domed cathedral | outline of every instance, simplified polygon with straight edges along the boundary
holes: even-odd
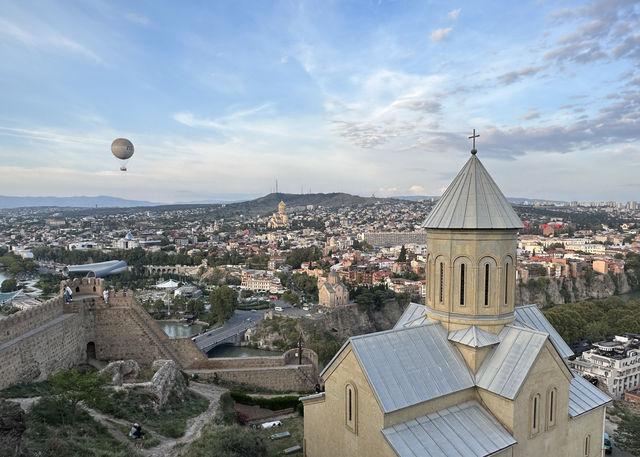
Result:
[[[449,331],[463,328],[473,325],[496,334],[506,325],[514,322],[515,280],[515,265],[518,230],[524,225],[478,158],[474,149],[470,158],[440,199],[423,224],[427,231],[427,281],[426,314],[430,320],[440,322]]]
[[[325,391],[301,398],[304,405],[304,456],[309,457],[361,456],[408,457],[427,456],[460,457],[500,456],[594,457],[603,455],[604,412],[611,399],[591,384],[570,370],[565,359],[574,354],[535,305],[514,307],[517,233],[522,223],[477,156],[474,144],[471,156],[424,222],[428,248],[426,305],[411,303],[391,330],[350,337],[320,374]]]

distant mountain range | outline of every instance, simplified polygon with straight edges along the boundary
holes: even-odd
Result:
[[[556,203],[567,203],[562,201],[542,199],[529,198],[515,197],[507,197],[507,200],[513,203],[520,204],[525,201],[529,202],[544,201],[548,201]],[[390,198],[413,201],[436,199],[437,200],[440,196],[395,196]]]
[[[85,196],[63,197],[53,197],[51,196],[43,197],[0,196],[0,209],[4,209],[28,207],[62,207],[85,208],[119,208],[142,207],[167,205],[167,203],[132,200],[108,196],[101,196],[89,197]],[[209,200],[180,203],[186,205],[196,205],[228,203],[239,200],[220,200],[213,199]]]
[[[28,207],[94,208],[172,207],[178,207],[182,205],[196,206],[223,205],[223,212],[227,214],[259,214],[276,210],[278,203],[283,200],[290,208],[311,205],[332,208],[359,205],[368,205],[380,201],[389,200],[385,198],[364,197],[343,193],[334,193],[295,194],[279,193],[272,193],[255,199],[221,200],[214,199],[180,203],[166,203],[124,199],[116,197],[104,196],[89,197],[85,196],[65,197],[26,197],[0,196],[0,209],[6,209]],[[438,196],[397,196],[392,199],[415,201],[427,199],[438,199]],[[540,201],[540,199],[516,198],[507,198],[513,203]]]

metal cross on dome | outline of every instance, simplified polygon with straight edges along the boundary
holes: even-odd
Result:
[[[475,139],[481,135],[477,134],[476,133],[475,129],[473,129],[473,135],[468,137],[470,140],[471,138],[473,142],[472,144],[472,148],[471,152],[474,156],[477,152],[475,145]]]

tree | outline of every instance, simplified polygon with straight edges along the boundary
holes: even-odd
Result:
[[[105,378],[97,372],[83,373],[73,370],[62,370],[49,378],[54,387],[54,394],[59,398],[68,404],[72,412],[71,420],[75,420],[75,415],[78,403],[83,400],[92,401],[100,395],[102,386],[105,384]]]
[[[618,446],[633,455],[640,455],[640,415],[636,415],[625,409],[621,409],[617,415],[622,419],[617,428],[614,434],[614,440]]]
[[[237,301],[238,296],[237,292],[227,286],[220,286],[210,292],[209,299],[211,306],[211,313],[216,322],[223,322],[229,319],[233,315]]]
[[[0,287],[0,292],[10,292],[18,290],[18,285],[16,280],[14,279],[7,279],[2,282],[2,283]]]
[[[400,253],[397,260],[399,263],[403,263],[407,261],[407,251],[404,245],[402,245]]]
[[[299,297],[295,292],[291,291],[285,291],[282,295],[282,300],[290,304],[295,304],[299,303],[300,299]]]

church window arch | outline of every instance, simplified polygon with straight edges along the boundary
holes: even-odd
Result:
[[[471,276],[471,262],[469,258],[465,257],[457,257],[453,263],[453,278],[452,282],[453,288],[453,303],[462,306],[466,306],[470,303],[469,296],[469,291],[473,288],[469,287],[469,280]]]
[[[480,295],[479,298],[480,304],[486,307],[496,303],[497,297],[494,297],[495,291],[496,274],[497,261],[492,257],[483,257],[479,263],[479,275],[478,279],[479,285],[478,290]]]
[[[444,299],[444,264],[441,260],[439,263],[439,303],[443,303]]]
[[[357,433],[357,425],[358,413],[357,408],[357,389],[353,383],[347,383],[345,389],[345,424],[348,429],[354,433]]]
[[[530,435],[533,436],[540,432],[541,398],[539,393],[535,393],[531,398],[530,405]]]
[[[586,435],[585,437],[584,444],[584,455],[585,457],[589,457],[590,453],[590,435]]]
[[[550,428],[556,425],[557,411],[557,399],[558,393],[557,388],[553,387],[548,390],[547,396],[547,428]]]

